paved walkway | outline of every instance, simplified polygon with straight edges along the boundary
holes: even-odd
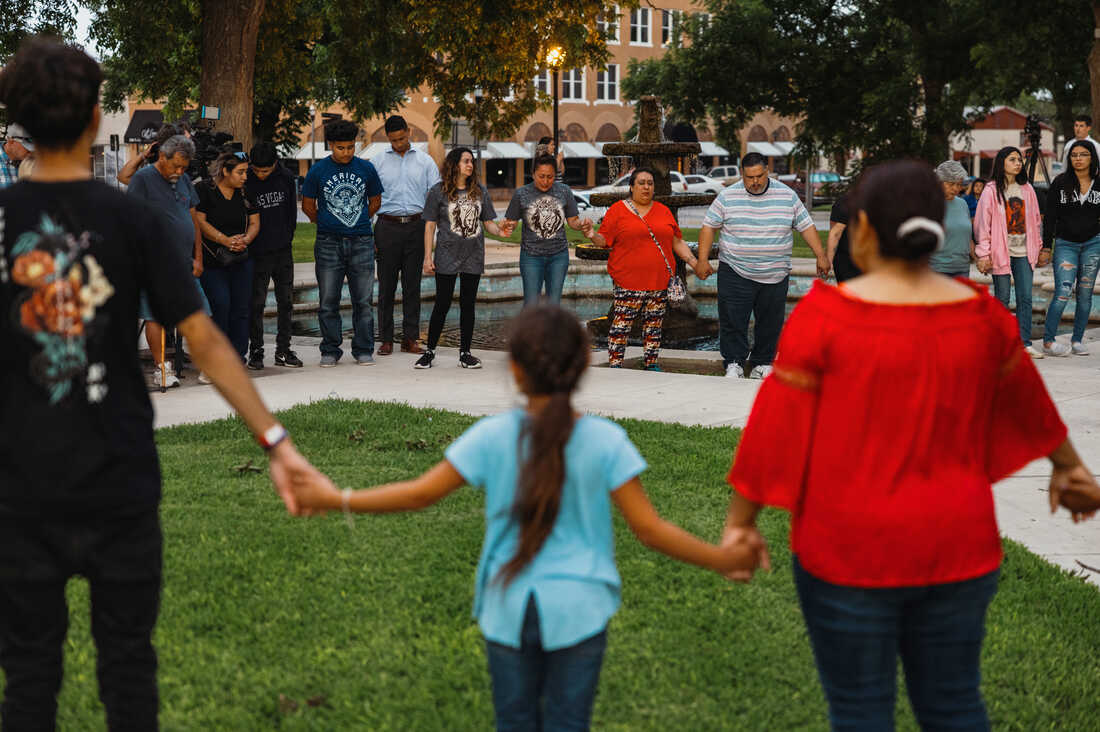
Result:
[[[319,369],[318,338],[295,338],[295,348],[307,366],[298,370],[271,367],[254,374],[256,387],[273,410],[330,398],[398,401],[419,407],[438,407],[475,415],[495,414],[519,403],[520,397],[512,385],[504,352],[479,351],[485,367],[477,371],[457,368],[457,350],[439,348],[434,369],[413,370],[414,355],[398,353],[378,358],[375,366],[357,366],[346,356],[336,368]],[[633,418],[691,425],[744,426],[760,382],[681,374],[590,368],[575,402],[583,410],[612,417]],[[1053,517],[1048,515],[1046,489],[1050,471],[1047,461],[1037,461],[994,488],[1001,531],[1057,565],[1087,573],[1089,581],[1100,586],[1100,519],[1074,526],[1063,511]],[[1100,473],[1100,330],[1096,330],[1085,336],[1093,351],[1092,357],[1046,358],[1037,363],[1079,450],[1091,469]],[[193,372],[187,373],[183,388],[152,394],[158,427],[205,421],[227,416],[231,411],[212,386],[198,386]],[[717,359],[716,352],[663,351],[665,358]],[[593,353],[594,363],[604,363],[604,353]],[[631,348],[627,357],[640,356],[640,349]],[[1083,570],[1078,562],[1093,567],[1094,571]]]

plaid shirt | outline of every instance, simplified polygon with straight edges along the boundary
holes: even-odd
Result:
[[[9,156],[0,148],[0,189],[11,185],[17,181],[17,167],[11,162]]]

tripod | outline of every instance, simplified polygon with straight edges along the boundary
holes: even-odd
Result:
[[[1033,114],[1028,116],[1025,126],[1025,132],[1029,145],[1025,153],[1025,168],[1028,182],[1034,184],[1037,167],[1041,168],[1044,180],[1049,184],[1051,180],[1047,166],[1041,151],[1041,129],[1039,116]]]

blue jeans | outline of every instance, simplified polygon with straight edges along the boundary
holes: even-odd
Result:
[[[1055,282],[1055,291],[1047,310],[1044,333],[1044,343],[1054,342],[1059,323],[1066,304],[1076,288],[1076,305],[1072,338],[1072,342],[1081,343],[1087,325],[1092,303],[1092,299],[1100,258],[1100,235],[1083,242],[1073,242],[1056,238],[1052,260]]]
[[[1025,346],[1031,346],[1032,318],[1032,301],[1033,271],[1029,260],[1025,257],[1010,257],[1011,275],[992,275],[995,297],[999,300],[1008,308],[1010,304],[1011,288],[1015,284],[1016,310],[1016,316],[1022,341]]]
[[[576,730],[588,730],[606,645],[606,630],[573,646],[553,651],[546,651],[542,648],[537,607],[532,595],[528,600],[521,638],[521,649],[516,649],[490,641],[486,642],[497,732],[562,732]]]
[[[227,267],[205,268],[200,280],[210,307],[211,318],[226,335],[239,355],[244,359],[248,348],[250,307],[253,272],[253,262],[250,258]]]
[[[519,265],[522,281],[525,306],[537,304],[545,283],[546,300],[558,305],[561,300],[564,282],[569,263],[569,254],[568,250],[552,255],[543,256],[533,255],[521,250]]]
[[[373,236],[344,236],[318,231],[315,242],[315,269],[319,292],[319,324],[322,337],[320,348],[321,356],[332,355],[339,359],[342,355],[342,320],[340,309],[342,287],[346,277],[352,304],[353,336],[351,343],[353,357],[372,354],[374,349],[374,318],[371,304],[374,284],[375,257]]]
[[[794,558],[795,583],[828,707],[832,730],[893,730],[896,689],[897,657],[901,656],[909,698],[918,722],[923,730],[988,730],[990,725],[980,690],[980,658],[986,611],[997,589],[999,570],[962,582],[898,588],[863,588],[835,585],[816,578],[806,572]]]
[[[734,362],[743,366],[747,359],[753,365],[769,365],[773,362],[785,317],[786,298],[789,285],[789,276],[778,283],[760,283],[741,276],[731,267],[722,261],[718,268],[717,288],[719,323],[719,346],[725,367]],[[754,340],[750,356],[748,329],[750,314],[754,319]]]

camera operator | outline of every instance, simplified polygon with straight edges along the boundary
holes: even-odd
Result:
[[[157,160],[134,173],[128,185],[127,193],[146,202],[166,224],[165,228],[171,239],[163,244],[177,248],[191,263],[192,274],[205,310],[210,311],[197,278],[203,273],[202,242],[195,214],[199,199],[195,188],[186,172],[195,151],[193,143],[184,135],[174,135],[157,144]],[[161,325],[153,321],[147,295],[144,291],[141,296],[140,317],[146,321],[145,335],[156,366],[154,378],[157,386],[178,386],[180,382],[171,365],[163,362],[161,347],[163,334]]]
[[[158,131],[155,141],[149,144],[141,154],[128,159],[116,175],[118,182],[124,185],[128,185],[136,172],[142,167],[155,164],[158,159],[158,149],[160,145],[170,138],[180,134],[187,138],[191,138],[190,126],[183,123],[176,124],[164,124]],[[192,146],[192,159],[194,156],[194,146]]]

